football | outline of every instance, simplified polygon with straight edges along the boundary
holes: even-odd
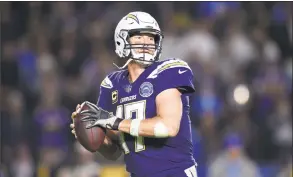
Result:
[[[80,120],[84,117],[79,114],[79,113],[84,110],[88,110],[90,108],[85,104],[83,103],[79,109],[78,108],[77,113],[74,119],[73,120],[75,128],[75,132],[77,137],[77,139],[84,148],[91,152],[95,152],[99,149],[100,145],[104,142],[106,130],[104,128],[100,127],[93,127],[89,129],[86,128],[86,127],[90,122],[83,122]]]

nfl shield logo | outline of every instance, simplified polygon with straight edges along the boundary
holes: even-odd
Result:
[[[124,89],[128,94],[131,90],[132,86],[130,85],[126,85],[124,88]]]

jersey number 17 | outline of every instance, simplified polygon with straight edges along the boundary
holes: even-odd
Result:
[[[135,113],[135,119],[139,119],[141,120],[145,119],[146,100],[143,100],[139,101],[125,104],[123,105],[119,105],[117,106],[116,115],[117,117],[124,117],[126,119],[130,119],[132,118],[132,114]],[[135,137],[135,152],[139,152],[145,150],[144,138],[141,136],[137,136],[139,137]],[[121,144],[121,145],[125,153],[126,154],[128,154],[130,152],[128,147],[125,141],[124,134],[125,133],[121,133],[121,138],[120,136]],[[124,112],[124,116],[123,116],[123,112]]]

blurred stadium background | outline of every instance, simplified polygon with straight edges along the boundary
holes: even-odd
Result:
[[[118,21],[129,12],[140,10],[148,12],[157,19],[165,36],[163,48],[162,58],[177,57],[187,61],[195,72],[197,93],[191,99],[194,151],[194,156],[199,164],[198,171],[199,177],[292,177],[292,104],[291,100],[292,92],[292,2],[1,2],[1,132],[1,156],[0,177],[126,177],[122,158],[116,162],[108,161],[99,156],[86,151],[76,143],[70,132],[71,113],[77,104],[85,100],[96,102],[99,91],[99,84],[106,74],[114,70],[112,62],[118,62],[114,50],[113,33]]]

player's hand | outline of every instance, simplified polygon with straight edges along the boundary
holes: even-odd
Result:
[[[71,126],[69,127],[73,130],[71,132],[75,137],[77,140],[76,132],[75,134],[75,129],[73,128],[75,128],[73,123],[69,125]]]
[[[80,107],[80,105],[79,103],[76,107],[76,109],[72,114],[71,116],[72,120],[73,122],[75,117],[76,116],[78,111]],[[75,136],[76,139],[77,137],[75,131],[74,123],[71,123],[70,126],[71,130],[72,129],[71,133]]]
[[[119,125],[120,123],[123,119],[117,117],[105,110],[96,106],[95,104],[89,102],[85,102],[89,108],[88,110],[81,111],[80,114],[81,116],[85,116],[81,119],[81,121],[88,122],[92,122],[94,123],[90,123],[86,128],[88,128],[88,129],[93,127],[98,126],[113,130],[118,130]]]

